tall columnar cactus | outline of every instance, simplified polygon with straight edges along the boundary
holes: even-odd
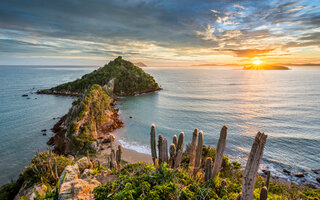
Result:
[[[265,186],[261,188],[260,195],[260,200],[267,200],[268,196],[268,190],[266,186]]]
[[[177,135],[174,135],[173,138],[173,143],[177,149],[178,144],[178,140]]]
[[[181,162],[182,158],[182,153],[183,153],[181,149],[178,149],[176,155],[176,157],[174,163],[174,167],[176,168],[180,167]]]
[[[196,150],[196,142],[198,134],[198,130],[197,128],[195,129],[194,130],[191,144],[190,153],[190,161],[189,165],[190,167],[194,167],[195,160]]]
[[[269,189],[269,185],[271,172],[269,171],[267,171],[267,175],[266,184],[267,189]]]
[[[227,126],[223,126],[221,130],[219,140],[217,146],[215,158],[213,166],[212,175],[213,178],[217,176],[218,175],[221,168],[222,163],[223,159],[223,154],[226,146],[227,130],[228,129]]]
[[[242,187],[242,192],[241,199],[244,200],[252,200],[253,198],[253,193],[255,185],[256,177],[259,166],[263,156],[263,153],[266,142],[267,137],[268,136],[263,133],[258,132],[252,145],[252,146],[247,162],[244,173]]]
[[[194,172],[197,173],[200,168],[201,162],[202,153],[203,145],[203,133],[201,130],[198,135],[198,143],[196,152],[195,163]]]
[[[155,159],[157,158],[156,145],[156,128],[154,124],[152,124],[151,129],[150,135],[151,141],[151,151],[152,159],[155,165]]]
[[[169,151],[170,156],[169,163],[169,167],[173,168],[174,167],[174,163],[176,155],[176,148],[175,144],[172,143],[170,146]]]
[[[169,163],[168,162],[168,147],[167,140],[165,137],[162,142],[162,155],[163,159],[162,157],[163,162]]]
[[[111,169],[115,168],[115,162],[116,164],[115,157],[115,151],[113,146],[113,142],[111,139],[110,146],[111,150],[110,161],[110,167]]]
[[[184,132],[180,132],[178,140],[178,144],[176,148],[177,151],[180,150],[183,152],[183,148],[184,138]]]
[[[56,179],[59,179],[57,167],[57,163],[55,157],[54,159],[55,171],[55,175]]]
[[[121,157],[122,153],[122,149],[121,145],[118,145],[118,148],[116,152],[116,159],[117,167],[120,168]]]
[[[158,159],[159,157],[158,161],[160,165],[163,161],[163,155],[162,146],[163,140],[163,136],[160,134],[158,137],[158,154],[159,152]]]
[[[209,157],[207,157],[205,163],[205,182],[208,183],[212,180],[213,176],[212,178],[212,159]]]

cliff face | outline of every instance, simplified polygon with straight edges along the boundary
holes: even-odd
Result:
[[[98,84],[102,86],[106,85],[110,80],[114,79],[114,94],[118,96],[128,96],[143,93],[155,91],[160,89],[158,85],[152,76],[146,73],[140,68],[136,66],[132,63],[121,58],[123,57],[119,57],[112,61],[111,61],[105,66],[85,75],[80,79],[60,85],[50,89],[37,92],[43,94],[73,95],[78,96],[83,93],[86,89],[90,88],[94,84]]]
[[[104,89],[100,85],[94,84],[84,95],[74,102],[67,115],[66,115],[54,126],[53,130],[56,134],[48,142],[49,145],[54,145],[54,151],[58,153],[67,154],[74,154],[79,152],[94,151],[98,151],[100,147],[99,143],[105,140],[103,139],[110,139],[109,133],[115,129],[122,126],[123,123],[119,120],[117,110],[110,106],[111,100]]]

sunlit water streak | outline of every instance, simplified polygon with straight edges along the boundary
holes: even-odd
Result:
[[[143,69],[152,74],[164,89],[156,93],[124,98],[118,102],[122,117],[125,121],[124,134],[121,141],[125,147],[149,154],[149,133],[151,124],[156,123],[158,133],[161,133],[171,141],[172,136],[184,130],[186,136],[186,142],[190,142],[193,129],[198,128],[204,131],[205,137],[205,144],[216,146],[221,126],[225,123],[229,128],[229,132],[226,153],[233,159],[244,163],[250,150],[253,139],[257,131],[262,131],[269,135],[264,156],[263,167],[269,166],[273,174],[293,180],[297,179],[285,176],[282,172],[282,168],[288,168],[294,172],[305,170],[309,173],[305,180],[315,182],[315,174],[310,172],[311,168],[320,168],[320,78],[320,68],[295,68],[289,71],[244,71],[226,67],[212,68],[149,68]],[[0,173],[0,184],[8,182],[11,178],[15,178],[30,161],[37,149],[45,149],[46,143],[52,133],[48,131],[48,136],[42,136],[41,129],[49,129],[58,121],[51,118],[64,115],[71,106],[72,98],[43,95],[29,94],[30,100],[20,95],[44,88],[48,88],[78,78],[94,69],[82,67],[30,66],[0,66]]]

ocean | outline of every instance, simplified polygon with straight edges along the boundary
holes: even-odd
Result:
[[[226,152],[230,159],[245,164],[249,152],[255,135],[258,131],[267,133],[268,137],[261,168],[267,168],[271,170],[272,175],[296,182],[306,181],[315,183],[316,174],[311,172],[311,168],[320,168],[320,68],[314,67],[296,67],[288,71],[245,71],[235,67],[190,67],[182,68],[148,67],[143,69],[152,75],[163,89],[158,92],[119,99],[117,106],[120,110],[121,117],[125,122],[125,127],[116,131],[122,135],[120,142],[124,147],[144,153],[150,154],[149,141],[150,127],[153,122],[157,126],[157,134],[161,134],[171,142],[174,134],[178,135],[180,131],[185,132],[185,143],[190,143],[194,127],[204,131],[204,144],[215,147],[219,136],[220,130],[223,125],[228,125],[228,134]],[[74,98],[33,94],[36,90],[51,87],[80,77],[97,68],[91,67],[65,66],[0,66],[0,73],[0,170],[0,185],[18,177],[17,176],[30,161],[37,149],[45,149],[47,141],[52,134],[49,130],[59,119],[52,119],[66,114]],[[292,176],[288,176],[282,172],[284,167],[294,172],[309,171],[305,178],[299,179]],[[41,129],[48,129],[48,136],[42,136]],[[29,94],[29,98],[20,96],[25,93]]]

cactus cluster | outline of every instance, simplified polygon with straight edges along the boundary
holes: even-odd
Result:
[[[183,153],[184,134],[182,131],[177,138],[176,134],[173,137],[173,143],[170,145],[169,152],[170,157],[168,157],[168,148],[167,139],[160,134],[158,140],[158,153],[159,159],[157,159],[156,144],[156,129],[154,123],[151,128],[151,152],[153,161],[156,166],[162,162],[168,163],[169,167],[174,168],[180,167]],[[245,169],[242,186],[242,192],[238,195],[237,200],[253,200],[253,193],[257,172],[263,155],[264,147],[266,143],[267,136],[263,133],[258,132],[253,143]],[[226,145],[228,126],[223,126],[220,132],[219,140],[217,145],[214,163],[210,157],[206,158],[204,165],[205,176],[204,177],[205,182],[208,183],[219,174],[222,167],[223,156]],[[201,162],[203,146],[203,138],[204,140],[203,132],[195,129],[192,136],[192,141],[190,145],[190,150],[189,154],[190,158],[189,166],[194,168],[192,169],[195,176],[201,168]],[[266,200],[268,197],[268,192],[270,177],[270,171],[268,171],[267,174],[266,186],[261,187],[260,198],[262,200]]]
[[[154,164],[156,165],[160,164],[164,162],[168,164],[170,168],[179,167],[182,159],[183,149],[184,138],[184,134],[182,131],[179,135],[179,139],[175,134],[173,137],[173,143],[170,145],[169,150],[169,155],[168,152],[168,140],[165,138],[160,134],[159,134],[158,138],[157,148],[156,149],[156,128],[154,124],[152,124],[151,129],[150,135],[151,141],[150,140],[151,148],[151,153]],[[157,149],[158,148],[158,156],[157,153]]]
[[[47,160],[44,162],[40,157],[40,153],[39,149],[36,153],[36,157],[41,167],[42,168],[37,168],[37,166],[35,165],[33,165],[33,169],[32,169],[34,173],[39,174],[40,176],[48,171],[53,178],[57,180],[59,179],[58,171],[57,166],[57,162],[52,153],[52,152],[51,148],[47,147],[47,152],[46,152],[48,156],[47,155]]]

